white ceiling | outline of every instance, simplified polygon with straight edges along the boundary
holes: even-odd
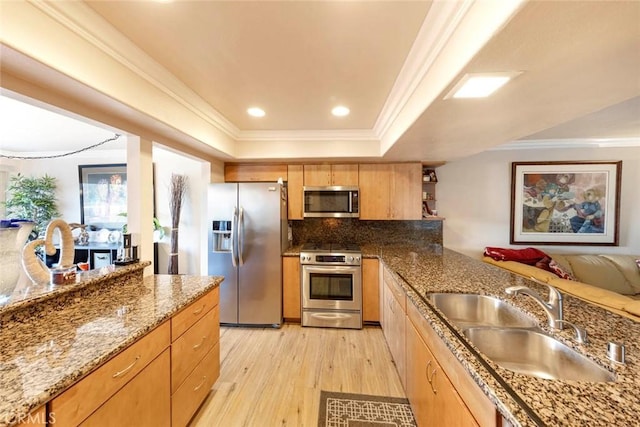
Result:
[[[145,1],[112,2],[87,1],[90,8],[208,104],[237,135],[258,135],[262,132],[302,132],[351,131],[380,138],[385,160],[451,161],[512,141],[605,138],[640,139],[640,2],[592,1],[557,2],[549,1],[525,2],[477,51],[454,72],[436,74],[437,61],[427,62],[443,46],[428,38],[437,36],[452,43],[463,28],[461,23],[452,34],[430,33],[443,10],[455,2],[403,1],[288,1],[258,2],[230,1],[176,1],[167,4]],[[0,96],[0,136],[3,151],[36,151],[73,149],[72,141],[85,146],[113,135],[113,128],[94,128],[86,123],[57,122],[42,117],[23,119],[14,115],[28,110]],[[442,100],[444,94],[467,72],[524,71],[521,75],[486,100]],[[407,90],[407,76],[417,58],[423,60],[420,78]],[[352,113],[343,119],[331,116],[330,109],[338,103],[349,106]],[[257,120],[246,115],[246,108],[256,105],[265,109],[268,115]],[[471,2],[461,1],[454,4],[460,16],[471,8]],[[397,113],[413,102],[416,106],[414,117]]]

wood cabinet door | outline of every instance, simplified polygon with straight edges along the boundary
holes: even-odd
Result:
[[[426,346],[411,323],[407,322],[406,340],[407,352],[406,358],[407,364],[406,394],[409,401],[418,426],[436,426],[431,421],[432,416],[430,413],[434,407],[434,395],[430,387],[429,379],[431,376],[431,371],[433,362],[428,351]]]
[[[287,181],[287,165],[281,164],[247,164],[243,165],[235,164],[225,164],[224,169],[225,182],[275,182],[280,178]]]
[[[151,426],[158,427],[171,425],[170,371],[170,351],[167,349],[117,393],[80,425],[84,427],[92,427]]]
[[[288,320],[300,321],[301,317],[301,288],[300,265],[299,257],[282,257],[283,269],[283,317]]]
[[[332,185],[331,180],[331,165],[327,164],[320,165],[304,165],[304,186],[328,186]]]
[[[402,307],[394,295],[389,283],[385,279],[384,294],[385,305],[384,310],[384,324],[383,331],[398,372],[399,377],[403,387],[406,387],[405,330],[405,313]]]
[[[434,362],[435,368],[431,370],[432,372],[430,379],[434,396],[434,403],[429,425],[440,426],[478,426],[478,424],[467,407],[464,403],[438,363]]]
[[[340,165],[336,164],[331,166],[331,185],[336,186],[359,186],[359,179],[358,175],[359,169],[357,164],[350,164]]]
[[[303,220],[303,181],[304,177],[302,165],[288,165],[288,172],[287,193],[288,201],[288,220]]]
[[[377,259],[362,259],[362,276],[363,298],[363,321],[368,322],[380,322],[380,314],[379,309],[380,305],[379,284],[379,263]]]
[[[360,192],[359,197],[360,211],[359,220],[381,220],[390,219],[390,190],[392,167],[390,164],[359,164],[359,186]]]
[[[422,217],[422,167],[420,163],[404,163],[391,165],[392,170],[391,177],[390,208],[390,218],[396,220],[420,220]]]

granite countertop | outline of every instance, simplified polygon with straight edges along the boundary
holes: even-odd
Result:
[[[436,245],[421,247],[402,245],[361,245],[363,258],[379,258],[396,277],[397,281],[450,350],[493,403],[504,418],[516,426],[626,426],[637,425],[640,411],[640,363],[638,357],[640,346],[640,324],[568,295],[564,294],[564,319],[588,329],[589,343],[583,346],[576,343],[573,329],[567,328],[561,331],[549,331],[545,312],[533,299],[526,296],[510,296],[505,293],[506,286],[525,285],[546,296],[546,287],[486,263]],[[540,328],[574,349],[616,374],[616,382],[600,383],[541,379],[508,371],[485,358],[482,363],[450,329],[462,332],[448,322],[443,322],[435,312],[441,313],[428,302],[428,294],[434,292],[474,293],[495,296],[521,309],[539,321]],[[626,347],[626,365],[615,364],[605,356],[608,341],[622,341]],[[291,246],[283,256],[299,256],[300,246]]]
[[[547,317],[541,307],[529,296],[509,296],[504,291],[507,286],[525,285],[544,295],[548,294],[546,287],[491,265],[447,249],[435,251],[431,248],[379,247],[363,247],[363,256],[378,256],[397,277],[411,299],[452,352],[496,406],[504,417],[515,425],[584,426],[637,425],[640,411],[640,369],[638,357],[640,338],[640,324],[568,295],[564,294],[564,319],[588,329],[589,341],[587,345],[577,345],[572,328],[551,332],[547,325]],[[491,373],[452,332],[449,325],[439,319],[426,296],[433,292],[478,293],[497,297],[523,310],[538,320],[541,328],[563,342],[616,374],[616,381],[600,383],[541,379],[508,371],[485,358],[495,374]],[[626,365],[615,364],[605,356],[608,341],[624,342],[626,347]]]
[[[47,309],[30,306],[21,308],[24,313],[13,313],[11,318],[3,322],[0,334],[0,426],[12,425],[63,391],[116,354],[136,341],[182,308],[221,283],[224,278],[217,276],[158,275],[141,278],[142,270],[137,280],[127,278],[94,290],[86,298],[77,293],[61,303],[56,300],[46,300]]]

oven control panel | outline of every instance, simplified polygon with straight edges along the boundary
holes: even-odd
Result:
[[[301,264],[322,265],[361,265],[361,255],[356,253],[331,253],[329,254],[325,253],[301,252],[300,257]]]

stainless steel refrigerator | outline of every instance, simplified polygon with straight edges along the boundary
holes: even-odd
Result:
[[[282,185],[275,183],[230,183],[226,184],[211,184],[208,193],[208,208],[210,223],[209,239],[208,271],[209,275],[221,275],[225,278],[220,287],[220,320],[221,324],[246,325],[263,325],[280,326],[282,322],[282,268],[281,255],[288,244],[288,239],[286,193]]]

